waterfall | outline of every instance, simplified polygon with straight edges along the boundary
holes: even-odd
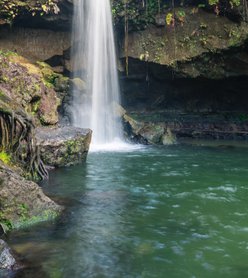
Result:
[[[80,127],[90,127],[93,131],[93,144],[99,145],[102,144],[108,144],[122,138],[122,132],[121,121],[117,114],[117,107],[120,102],[116,55],[112,22],[112,18],[110,0],[78,0],[78,4],[75,4],[73,28],[73,45],[72,52],[74,72],[74,78],[79,77],[85,81],[85,90],[79,91],[77,87],[74,90],[73,111],[72,116],[74,125]]]

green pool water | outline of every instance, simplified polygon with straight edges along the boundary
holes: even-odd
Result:
[[[66,208],[64,214],[57,220],[13,233],[9,237],[8,242],[18,252],[27,263],[27,267],[22,271],[15,273],[15,277],[87,278],[96,277],[116,278],[121,277],[129,278],[219,277],[248,277],[248,148],[213,147],[177,145],[169,147],[148,147],[122,152],[94,152],[89,154],[86,165],[51,171],[50,180],[41,184],[47,194],[64,204]]]

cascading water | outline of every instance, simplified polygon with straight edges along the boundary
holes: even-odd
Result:
[[[120,102],[115,46],[114,41],[110,0],[79,0],[75,8],[73,29],[74,27],[74,46],[72,55],[74,58],[74,69],[76,73],[73,77],[79,77],[86,81],[86,90],[83,92],[74,91],[73,120],[73,125],[81,127],[90,127],[93,131],[93,144],[99,145],[112,143],[116,140],[122,141],[122,133],[121,122],[117,115],[117,106]]]

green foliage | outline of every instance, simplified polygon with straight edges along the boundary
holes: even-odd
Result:
[[[24,11],[28,11],[34,16],[37,14],[42,15],[46,14],[51,13],[57,14],[60,11],[58,6],[57,5],[58,0],[39,0],[35,1],[27,0],[29,1],[21,0],[15,0],[11,1],[7,0],[0,0],[0,17],[6,20],[6,22],[10,23],[19,15]]]
[[[124,18],[127,14],[129,26],[129,30],[138,30],[146,28],[150,24],[155,23],[155,19],[158,14],[163,14],[167,15],[171,13],[175,17],[173,10],[175,3],[175,7],[179,7],[179,4],[175,2],[166,0],[112,0],[112,12],[115,24],[119,24],[124,25]],[[218,7],[221,0],[203,0],[198,3],[196,8],[204,8],[209,5],[213,6],[215,13],[219,13]],[[183,25],[186,15],[182,7],[190,5],[189,1],[183,0],[180,4],[181,9],[177,12],[175,20],[177,20]],[[226,6],[233,8],[241,5],[241,0],[226,0]],[[166,19],[166,24],[171,25],[171,20],[169,24],[169,18]],[[128,6],[125,12],[125,4]]]
[[[20,216],[21,220],[22,221],[26,221],[28,218],[28,214],[29,208],[27,204],[23,203],[24,204],[20,204],[18,208],[18,212]]]
[[[155,0],[146,0],[142,1],[138,0],[114,0],[112,4],[112,12],[115,23],[119,23],[123,24],[125,13],[125,3],[127,3],[127,8],[126,12],[128,17],[129,25],[130,29],[134,29],[138,30],[146,28],[150,24],[155,22],[155,16],[160,13],[165,12],[165,10],[168,6],[169,1]]]
[[[10,154],[7,153],[3,151],[1,151],[0,154],[0,160],[2,160],[4,164],[5,164],[9,165],[11,162],[11,158]]]
[[[6,218],[4,213],[1,210],[0,212],[0,225],[4,233],[6,233],[13,228],[13,226],[10,220]]]
[[[227,1],[231,7],[232,9],[235,5],[236,7],[238,6],[242,3],[241,2],[240,0],[231,0]],[[219,0],[208,0],[209,5],[214,6],[212,5],[217,5],[219,4]]]
[[[210,6],[211,5],[217,5],[219,1],[220,0],[208,0]]]
[[[172,13],[168,13],[166,16],[166,23],[167,25],[171,25],[171,24],[173,20],[173,14]]]
[[[231,7],[238,6],[241,4],[240,0],[230,0],[229,2],[231,6]]]

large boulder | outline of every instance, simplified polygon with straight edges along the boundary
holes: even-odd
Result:
[[[0,160],[0,224],[4,231],[7,231],[8,229],[17,228],[56,217],[62,210],[62,207],[58,205],[43,193],[42,189],[35,183],[31,181],[28,181],[15,172],[9,167],[4,164]]]
[[[44,163],[50,166],[60,167],[64,166],[68,166],[78,164],[85,160],[90,146],[92,132],[88,129],[77,128],[69,126],[57,128],[37,128],[36,133],[37,143],[40,148],[40,153]]]

